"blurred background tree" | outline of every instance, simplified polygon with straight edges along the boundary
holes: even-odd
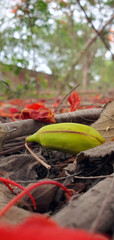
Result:
[[[81,83],[81,87],[85,90],[90,89],[107,89],[107,87],[114,87],[113,75],[114,77],[113,58],[114,37],[113,22],[114,18],[113,11],[114,2],[106,0],[91,0],[87,1],[83,0],[66,0],[62,1],[44,0],[1,0],[0,5],[1,10],[0,23],[0,85],[2,91],[10,92],[11,96],[15,93],[18,97],[25,93],[32,94],[37,95],[41,89],[46,89],[60,91],[73,87],[78,83]]]

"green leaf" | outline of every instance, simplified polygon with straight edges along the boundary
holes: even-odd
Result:
[[[47,11],[47,3],[41,0],[37,1],[35,5],[37,8],[37,10],[42,11],[42,12]]]
[[[66,3],[63,1],[62,0],[59,4],[61,8],[66,7]]]

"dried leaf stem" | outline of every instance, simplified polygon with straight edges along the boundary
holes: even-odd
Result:
[[[27,143],[26,141],[25,146],[26,148],[35,159],[42,164],[45,168],[50,169],[51,167],[51,166],[47,164],[37,156],[36,155],[29,147],[27,144]]]

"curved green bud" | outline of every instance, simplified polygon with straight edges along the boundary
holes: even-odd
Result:
[[[93,148],[104,143],[105,141],[104,139],[98,131],[92,127],[86,125],[75,123],[56,123],[58,124],[53,124],[45,126],[39,129],[37,132],[30,136],[26,137],[26,141],[39,143],[47,149],[57,150],[59,151],[66,152],[74,154],[76,154],[80,152],[88,149]]]

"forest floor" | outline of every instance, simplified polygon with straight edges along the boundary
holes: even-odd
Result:
[[[19,184],[24,188],[34,185],[34,183],[44,181],[44,184],[32,189],[31,193],[36,203],[36,209],[35,209],[29,195],[24,195],[14,206],[14,202],[10,209],[6,211],[6,207],[12,199],[19,195],[19,193],[22,191],[11,183],[7,186],[0,183],[0,216],[5,223],[15,224],[20,222],[26,217],[38,213],[45,215],[59,223],[61,226],[89,230],[106,234],[113,237],[114,229],[114,91],[107,93],[107,96],[88,93],[80,95],[76,92],[71,93],[70,98],[64,98],[60,97],[47,99],[30,100],[14,99],[0,102],[0,132],[1,140],[0,145],[1,149],[0,156],[0,179],[2,183],[6,178]],[[33,133],[42,126],[55,121],[55,123],[62,122],[72,122],[90,125],[99,131],[105,140],[105,143],[97,147],[80,152],[76,155],[52,150],[47,150],[38,143],[32,143],[28,144],[29,148],[44,162],[51,166],[49,170],[38,162],[25,146],[25,137]],[[67,192],[63,191],[58,185],[46,183],[45,180],[59,182],[65,186],[72,196],[70,197]],[[35,113],[37,112],[37,120]]]

